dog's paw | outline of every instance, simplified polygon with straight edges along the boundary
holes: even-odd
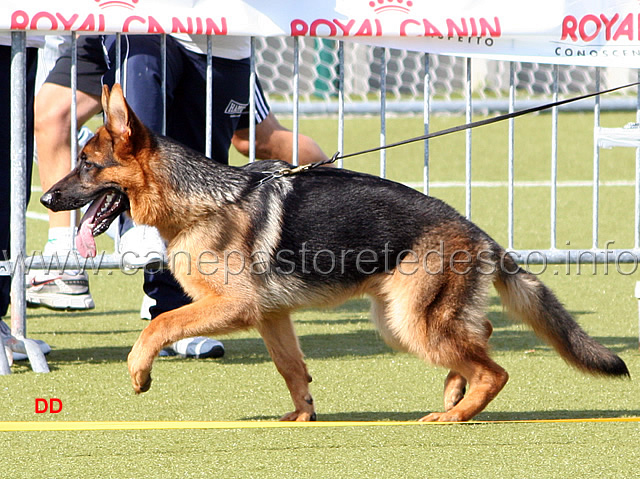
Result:
[[[316,421],[316,414],[314,411],[310,412],[298,411],[293,412],[289,413],[280,418],[280,421],[292,421],[303,422]]]
[[[460,422],[465,420],[461,419],[457,414],[452,414],[448,412],[438,413],[435,412],[423,417],[418,422]]]
[[[152,379],[150,374],[145,372],[145,373],[140,372],[136,374],[132,374],[131,379],[132,377],[132,385],[135,393],[140,394],[148,391],[151,385]]]
[[[151,367],[145,367],[130,354],[128,361],[128,368],[130,375],[133,388],[136,394],[140,394],[149,390],[152,381],[151,374]]]

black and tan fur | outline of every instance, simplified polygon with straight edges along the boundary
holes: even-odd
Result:
[[[506,384],[509,374],[489,357],[488,342],[492,327],[485,313],[488,290],[493,283],[509,310],[551,344],[567,362],[586,372],[614,376],[629,375],[624,361],[585,334],[548,288],[534,276],[519,268],[495,241],[445,203],[393,182],[360,173],[327,168],[261,182],[285,164],[278,162],[258,162],[239,168],[218,164],[145,128],[126,104],[120,86],[102,92],[107,121],[83,149],[77,168],[43,195],[42,202],[53,210],[77,208],[111,190],[120,201],[108,215],[117,213],[128,204],[135,222],[156,226],[168,244],[173,272],[194,303],[159,316],[145,328],[129,354],[128,365],[136,394],[150,389],[152,361],[163,347],[182,338],[199,335],[218,335],[248,328],[257,328],[289,389],[295,408],[283,420],[314,421],[316,414],[308,384],[311,380],[291,320],[291,312],[302,306],[336,304],[358,294],[371,296],[373,321],[387,343],[449,370],[444,389],[444,412],[427,414],[423,421],[467,421],[484,409]],[[203,250],[220,261],[208,263],[206,272],[196,261]],[[241,267],[257,256],[262,259],[256,267]],[[417,258],[425,262],[414,273]]]

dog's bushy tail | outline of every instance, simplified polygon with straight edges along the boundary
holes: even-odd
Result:
[[[556,297],[553,292],[534,276],[518,267],[509,257],[505,257],[504,268],[499,269],[494,280],[494,284],[501,297],[503,304],[519,319],[531,327],[536,334],[554,347],[565,361],[583,371],[593,374],[611,376],[630,376],[626,365],[622,359],[589,336],[577,323]]]

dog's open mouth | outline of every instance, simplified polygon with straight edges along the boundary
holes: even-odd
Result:
[[[75,242],[78,252],[84,257],[96,257],[96,246],[94,237],[104,233],[119,214],[125,211],[129,208],[128,198],[123,194],[114,190],[109,190],[98,198],[92,202],[80,222]]]

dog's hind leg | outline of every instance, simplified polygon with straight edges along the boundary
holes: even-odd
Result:
[[[451,370],[445,379],[444,392],[444,407],[445,411],[449,411],[464,398],[467,381],[461,374],[455,371]]]
[[[449,422],[467,421],[483,410],[488,404],[502,390],[508,379],[508,373],[486,355],[480,355],[462,364],[457,365],[455,369],[460,371],[461,375],[469,381],[469,391],[461,400],[445,413],[432,413],[422,418],[421,421],[428,422],[434,421]]]
[[[508,377],[507,373],[488,356],[488,339],[493,329],[485,316],[485,300],[490,278],[471,274],[464,275],[451,273],[433,276],[418,273],[412,276],[397,274],[387,279],[381,288],[382,296],[386,301],[385,314],[377,316],[376,323],[384,319],[383,335],[391,333],[395,341],[407,350],[432,363],[451,370],[445,382],[445,412],[428,414],[421,420],[454,422],[469,420],[484,409],[506,384]]]
[[[496,396],[502,389],[508,380],[508,373],[490,358],[488,352],[488,341],[493,329],[489,321],[485,319],[480,324],[481,328],[476,329],[449,322],[449,326],[445,328],[440,327],[432,332],[431,355],[433,362],[451,369],[446,381],[444,397],[446,413],[433,413],[423,417],[420,421],[436,421],[453,422],[469,420],[484,409]],[[464,393],[465,385],[468,385],[468,393]]]
[[[249,306],[236,298],[229,298],[210,295],[188,305],[163,313],[153,320],[149,324],[141,333],[128,356],[128,366],[134,390],[137,394],[148,391],[151,384],[151,370],[153,361],[160,351],[167,345],[184,338],[201,335],[219,335],[255,326],[257,316],[252,311]]]
[[[310,393],[308,385],[312,379],[308,372],[291,319],[287,312],[275,315],[270,315],[262,319],[257,327],[263,339],[273,361],[277,369],[284,378],[294,404],[295,410],[283,416],[281,421],[316,421],[316,416],[313,399]]]
[[[467,381],[461,374],[455,371],[451,370],[448,374],[445,380],[444,391],[444,407],[445,411],[449,411],[464,398]],[[493,327],[489,320],[485,320],[484,327],[487,341],[488,341],[493,331]]]

